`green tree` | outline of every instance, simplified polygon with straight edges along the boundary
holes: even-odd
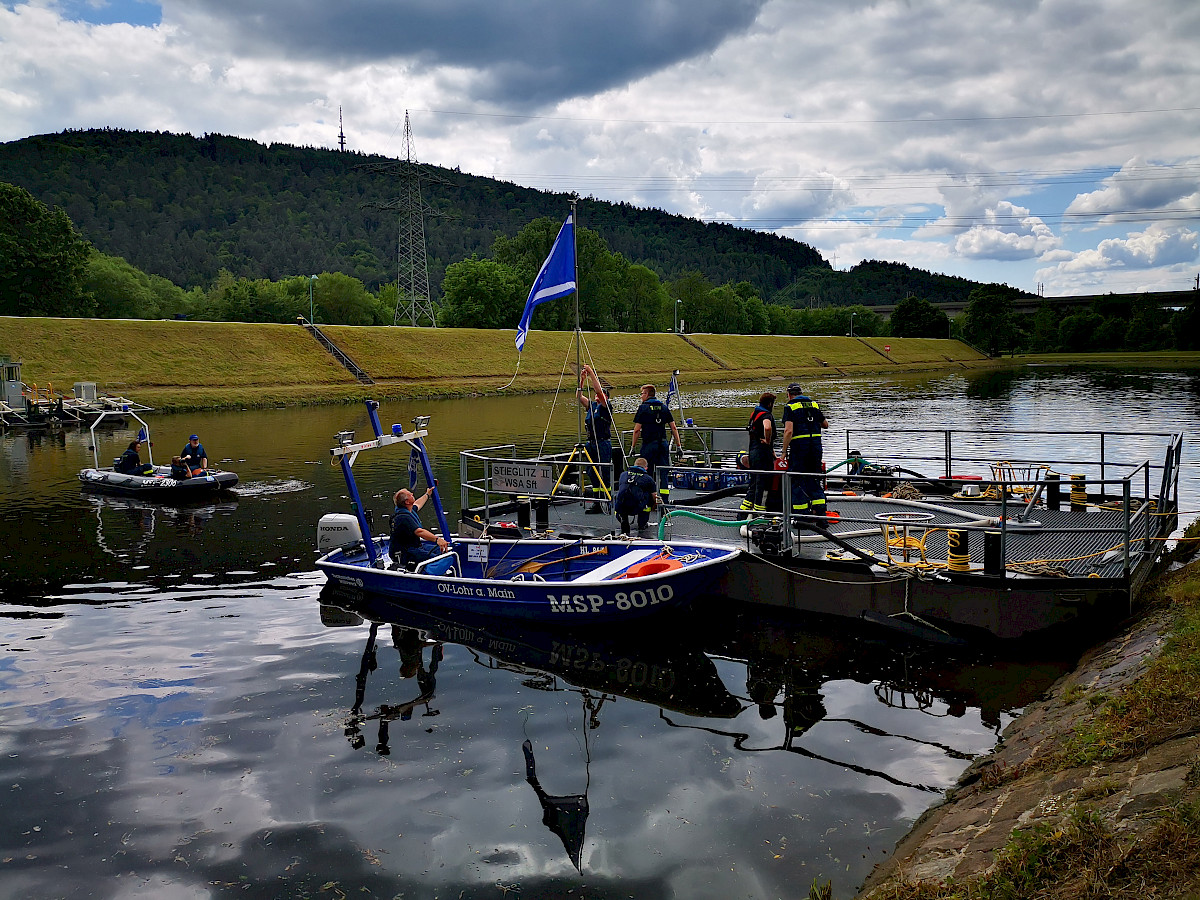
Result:
[[[679,301],[679,320],[684,323],[685,330],[692,332],[701,332],[709,330],[706,324],[710,317],[712,285],[699,271],[693,271],[685,273],[666,287],[672,302]]]
[[[494,260],[480,259],[475,254],[469,259],[447,266],[443,286],[443,301],[437,324],[447,327],[516,328],[524,308],[528,286],[523,284],[520,273],[509,266]]]
[[[83,281],[91,250],[90,246],[76,231],[66,213],[58,209],[52,211],[25,190],[12,184],[0,182],[0,314],[15,316],[88,316],[94,311],[94,302],[84,287]]]
[[[1132,350],[1145,351],[1164,349],[1171,346],[1171,335],[1168,325],[1170,321],[1170,313],[1148,295],[1144,294],[1135,301],[1125,337],[1125,346]]]
[[[375,322],[374,301],[359,279],[337,272],[322,272],[314,284],[314,300],[319,309],[318,320],[331,324],[356,325],[369,325]]]
[[[647,332],[659,330],[663,311],[669,308],[672,301],[657,274],[645,266],[629,265],[625,270],[620,291],[621,309],[616,326],[618,330],[626,332]]]
[[[991,355],[1015,348],[1019,333],[1015,310],[1014,301],[1020,292],[1006,285],[993,284],[983,286],[971,291],[963,316],[962,327],[963,336],[974,345],[985,350]]]
[[[1033,352],[1052,352],[1057,348],[1060,322],[1059,312],[1048,302],[1042,302],[1033,316],[1030,329],[1029,349]]]
[[[1186,306],[1172,317],[1170,324],[1175,349],[1184,350],[1193,350],[1200,349],[1200,291],[1193,291]]]
[[[949,318],[946,313],[927,300],[909,294],[895,308],[889,322],[891,335],[897,337],[913,337],[936,338],[947,337],[949,333]]]
[[[1059,328],[1059,349],[1064,352],[1085,352],[1095,347],[1095,334],[1105,320],[1100,315],[1092,310],[1088,309],[1074,313],[1061,321]]]

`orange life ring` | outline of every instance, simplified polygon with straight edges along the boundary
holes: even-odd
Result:
[[[622,574],[621,578],[635,578],[661,574],[683,568],[683,563],[677,559],[666,557],[656,557],[633,565]]]

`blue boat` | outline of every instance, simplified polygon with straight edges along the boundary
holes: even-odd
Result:
[[[316,564],[330,582],[375,593],[417,608],[432,608],[574,625],[611,623],[640,618],[679,606],[717,581],[740,549],[715,544],[606,537],[559,539],[456,538],[451,534],[424,444],[428,417],[419,417],[409,433],[398,424],[386,435],[379,424],[376,401],[366,401],[375,439],[355,444],[352,433],[343,432],[331,454],[342,467],[353,513],[324,515],[318,527],[318,549],[326,551]],[[374,537],[353,476],[352,465],[359,452],[394,445],[410,448],[410,472],[423,471],[449,549],[409,568],[392,561],[388,537]]]

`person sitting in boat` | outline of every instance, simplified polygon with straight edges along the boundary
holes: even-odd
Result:
[[[403,567],[420,562],[448,549],[448,541],[424,528],[419,517],[419,512],[434,490],[431,486],[418,498],[409,490],[403,487],[394,494],[395,508],[392,515],[389,551],[393,559]]]
[[[198,434],[192,434],[180,454],[180,458],[187,467],[190,475],[195,476],[203,475],[208,466],[206,449],[201,445]]]
[[[172,458],[170,469],[171,477],[180,480],[186,479],[190,477],[190,470],[187,464],[183,461],[181,457],[177,456]]]
[[[647,528],[650,513],[656,502],[655,482],[647,471],[647,459],[639,456],[633,465],[625,470],[620,476],[615,503],[621,529],[625,534],[630,532],[630,516],[636,515],[638,530]]]
[[[154,475],[153,466],[148,463],[142,464],[139,453],[141,441],[135,439],[131,442],[118,460],[114,468],[116,472],[133,475]]]

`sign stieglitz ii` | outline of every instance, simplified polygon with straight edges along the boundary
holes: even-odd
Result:
[[[548,463],[527,462],[519,461],[510,462],[493,460],[491,464],[491,489],[497,491],[548,495],[552,492],[554,485],[553,467]]]

